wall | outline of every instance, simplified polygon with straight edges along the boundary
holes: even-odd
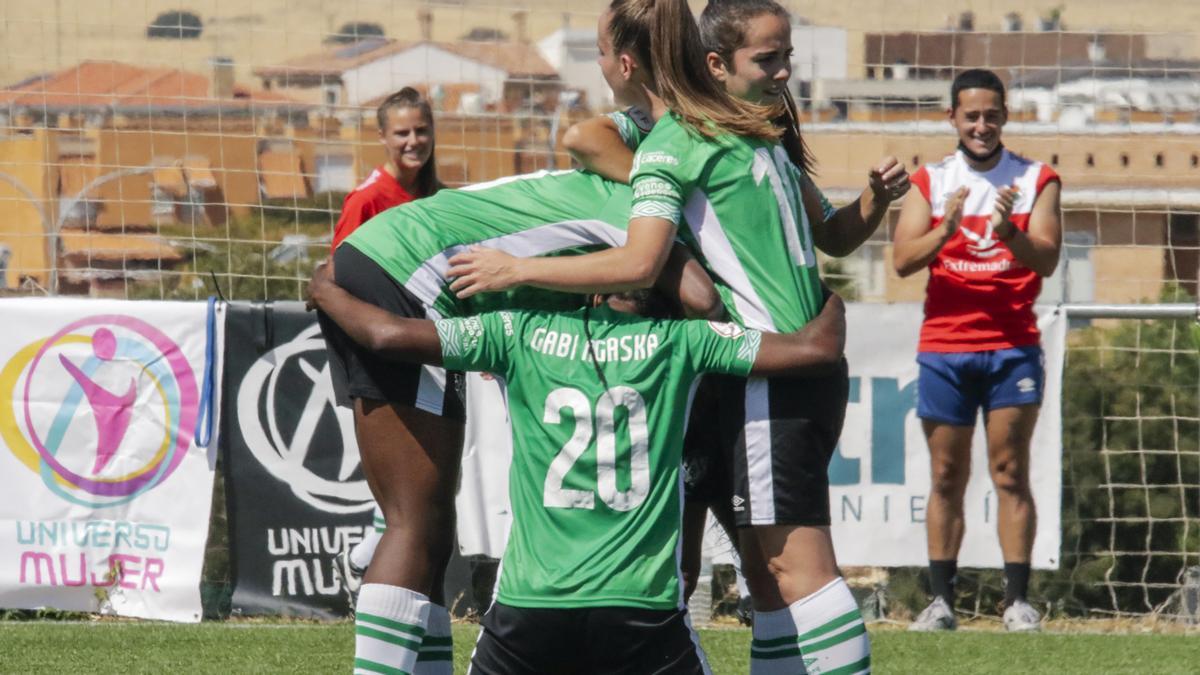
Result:
[[[6,176],[0,179],[0,243],[10,247],[12,254],[5,279],[8,289],[17,286],[24,275],[32,277],[45,287],[49,270],[47,230],[56,214],[56,201],[57,173],[49,157],[58,157],[53,141],[45,130],[37,130],[33,134],[17,136],[0,137],[0,171]],[[19,183],[24,189],[14,186],[11,181]],[[42,212],[49,221],[44,223]]]
[[[499,96],[507,75],[504,71],[457,55],[431,45],[422,45],[371,62],[342,74],[347,100],[342,103],[349,105],[357,105],[399,89],[404,86],[421,83],[479,83],[485,103],[495,102]]]

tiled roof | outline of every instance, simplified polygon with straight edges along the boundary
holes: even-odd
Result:
[[[165,265],[172,265],[182,261],[184,257],[182,253],[157,236],[137,234],[118,234],[72,231],[64,230],[60,236],[64,256],[74,267],[85,267],[94,262],[110,263],[127,261],[132,262],[160,262]]]
[[[58,110],[66,109],[111,108],[126,110],[174,108],[226,108],[271,107],[276,104],[302,105],[281,94],[235,85],[232,99],[214,99],[211,95],[209,78],[204,75],[171,68],[147,67],[111,61],[84,61],[74,67],[23,82],[0,90],[0,104]]]
[[[364,40],[349,46],[344,45],[300,57],[274,65],[255,68],[252,72],[259,77],[307,76],[311,77],[337,76],[356,67],[426,44],[502,70],[512,76],[555,77],[558,73],[538,52],[534,45],[508,42],[410,42],[391,40]]]

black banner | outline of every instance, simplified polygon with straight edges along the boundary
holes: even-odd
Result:
[[[338,552],[358,542],[371,522],[372,500],[359,459],[350,409],[335,407],[324,342],[313,313],[306,313],[301,303],[227,304],[221,436],[234,584],[232,612],[245,615],[267,614],[319,618],[346,616],[349,600],[341,590]]]

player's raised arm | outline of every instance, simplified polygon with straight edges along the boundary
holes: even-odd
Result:
[[[799,330],[788,334],[762,333],[762,342],[750,373],[756,376],[812,376],[832,372],[841,361],[844,354],[846,328],[845,305],[839,296],[831,293],[819,315]]]
[[[892,202],[902,197],[910,188],[910,179],[905,165],[894,157],[889,156],[882,159],[868,171],[868,185],[855,201],[831,213],[823,196],[811,179],[806,179],[802,194],[806,213],[812,226],[814,245],[830,256],[840,257],[848,255],[864,244],[878,228]]]
[[[332,262],[316,266],[308,288],[308,307],[320,310],[336,323],[359,345],[387,359],[435,365],[442,365],[442,349],[434,322],[426,319],[403,318],[359,299],[336,284]]]
[[[613,181],[625,184],[629,182],[633,161],[633,151],[628,148],[615,121],[606,115],[588,119],[571,126],[563,136],[563,145],[569,153],[583,168]]]

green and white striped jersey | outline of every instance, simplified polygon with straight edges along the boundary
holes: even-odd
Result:
[[[656,320],[620,313],[603,306],[586,312],[560,313],[513,311],[437,321],[445,368],[493,372],[505,380],[513,438],[510,491],[513,522],[501,569],[498,599],[509,606],[550,608],[616,606],[669,610],[681,606],[678,554],[682,494],[679,476],[686,409],[694,380],[705,371],[746,376],[758,352],[762,333],[729,323]]]
[[[773,332],[791,332],[803,326],[820,312],[822,295],[810,226],[802,203],[800,186],[806,178],[779,144],[725,135],[714,140],[704,139],[671,114],[664,115],[639,147],[634,159],[632,217],[652,216],[666,219],[680,226],[681,238],[690,245],[713,275],[730,311],[747,326]]]
[[[625,241],[630,197],[630,188],[587,172],[571,170],[526,174],[452,190],[443,190],[430,197],[414,201],[380,213],[344,240],[369,257],[434,312],[430,318],[466,315],[506,307],[567,308],[557,303],[572,302],[571,309],[579,306],[578,296],[521,288],[514,294],[482,294],[463,302],[448,290],[446,275],[450,257],[474,244],[496,248],[521,257],[574,253],[622,245]]]

